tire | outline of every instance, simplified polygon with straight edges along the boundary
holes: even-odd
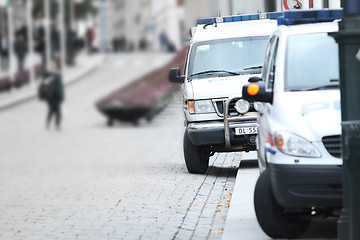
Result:
[[[307,229],[309,225],[310,220],[294,216],[286,218],[281,211],[282,209],[280,205],[278,205],[273,195],[271,187],[270,174],[269,169],[266,169],[260,176],[256,184],[254,195],[254,202],[257,219],[260,225],[263,230],[269,237],[277,239],[278,238],[296,238],[301,236]]]
[[[189,173],[202,174],[206,173],[209,163],[209,154],[204,150],[200,147],[193,145],[188,136],[187,131],[185,131],[183,145],[184,154],[186,166]]]

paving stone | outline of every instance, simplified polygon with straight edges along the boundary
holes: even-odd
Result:
[[[85,239],[162,239],[205,239],[208,235],[209,229],[223,227],[222,220],[217,220],[219,214],[226,216],[228,209],[222,208],[220,213],[216,212],[224,194],[232,193],[235,176],[228,166],[238,167],[235,153],[215,154],[210,160],[210,166],[207,174],[189,174],[186,169],[182,151],[182,138],[184,132],[181,93],[175,94],[168,106],[150,123],[145,123],[137,128],[124,124],[116,124],[111,130],[104,125],[105,119],[96,110],[93,105],[96,100],[122,84],[120,79],[113,77],[122,75],[126,81],[135,76],[134,69],[122,69],[112,68],[108,62],[83,81],[66,90],[67,100],[64,104],[64,126],[61,132],[43,130],[45,111],[43,104],[35,101],[1,113],[0,126],[2,152],[0,162],[0,239],[12,240]],[[143,55],[142,57],[150,63],[153,55]],[[217,239],[221,234],[213,235]],[[145,68],[151,69],[151,64]]]

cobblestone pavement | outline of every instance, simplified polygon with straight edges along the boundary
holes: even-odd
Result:
[[[114,56],[90,76],[67,89],[67,100],[64,106],[64,125],[62,131],[44,130],[45,105],[37,101],[33,101],[0,113],[0,144],[1,148],[0,169],[0,239],[134,239],[221,239],[241,154],[215,154],[210,161],[211,166],[207,174],[201,175],[189,174],[185,167],[182,151],[183,119],[180,93],[175,94],[167,108],[150,123],[142,122],[139,127],[119,123],[112,128],[106,127],[106,120],[95,109],[94,102],[109,91],[128,82],[135,77],[144,73],[166,61],[170,56],[155,56],[147,54],[135,57]]]

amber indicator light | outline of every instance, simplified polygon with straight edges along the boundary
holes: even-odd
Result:
[[[194,101],[190,100],[188,100],[188,110],[190,114],[195,114],[195,106]]]
[[[276,139],[276,144],[278,148],[282,150],[284,147],[284,141],[281,135],[277,135],[275,141]]]
[[[248,86],[247,91],[249,95],[253,96],[257,94],[258,94],[258,93],[260,89],[259,85],[257,84],[252,84]]]

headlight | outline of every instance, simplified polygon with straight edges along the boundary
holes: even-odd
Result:
[[[215,109],[211,100],[201,100],[197,101],[190,101],[188,102],[193,102],[193,106],[194,110],[193,112],[190,111],[190,107],[189,109],[189,113],[201,114],[210,113],[215,113]]]
[[[275,143],[277,147],[280,151],[284,153],[292,156],[317,158],[321,157],[321,154],[315,145],[314,145],[309,141],[304,138],[292,133],[284,131],[280,131],[282,132],[277,132],[275,136]]]
[[[235,109],[240,113],[243,114],[247,112],[248,112],[248,111],[250,107],[250,103],[247,101],[243,99],[241,99],[237,101],[235,105]]]
[[[258,111],[260,110],[262,105],[261,104],[260,102],[254,102],[254,108],[257,112]]]

